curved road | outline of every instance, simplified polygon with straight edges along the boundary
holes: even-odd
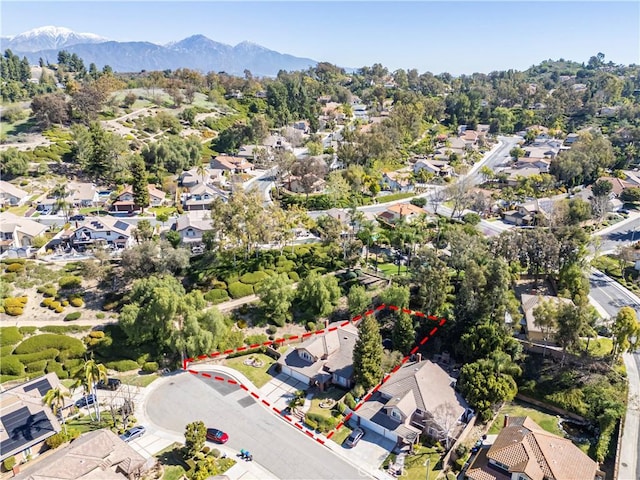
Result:
[[[150,392],[145,401],[146,415],[151,422],[160,428],[182,434],[187,423],[202,420],[207,426],[221,429],[229,434],[228,446],[236,450],[245,449],[251,452],[255,460],[277,477],[284,480],[293,479],[307,480],[318,479],[359,479],[365,476],[362,472],[301,432],[296,431],[292,426],[269,411],[237,386],[191,374],[181,374]]]

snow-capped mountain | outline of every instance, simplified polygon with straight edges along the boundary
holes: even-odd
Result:
[[[27,31],[13,37],[5,37],[1,39],[2,51],[10,49],[14,51],[29,52],[51,49],[57,49],[79,44],[94,44],[108,41],[108,39],[91,33],[77,33],[67,28],[54,26],[44,26]]]
[[[243,42],[235,46],[214,41],[203,35],[193,35],[182,40],[162,45],[142,41],[132,42],[123,42],[111,41],[93,34],[77,33],[65,28],[57,27],[41,27],[10,38],[0,38],[0,51],[8,49],[20,57],[26,56],[30,63],[35,64],[41,59],[49,63],[56,63],[59,50],[63,49],[82,58],[85,64],[95,63],[98,68],[108,65],[116,72],[136,72],[142,70],[156,70],[190,68],[205,72],[212,71],[224,71],[230,74],[242,75],[246,69],[258,76],[275,76],[279,71],[303,70],[318,63],[314,60],[280,53],[250,42]]]

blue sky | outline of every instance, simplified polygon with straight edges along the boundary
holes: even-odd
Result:
[[[455,74],[492,71],[512,68],[522,70],[545,59],[565,58],[582,62],[599,52],[615,63],[640,63],[640,1],[608,2],[582,1],[554,2],[534,1],[462,2],[409,1],[405,2],[369,1],[344,2],[338,1],[256,1],[202,1],[188,2],[164,1],[55,1],[1,0],[1,35],[14,35],[36,27],[51,25],[66,27],[76,31],[93,33],[120,41],[149,41],[162,44],[196,34],[203,34],[216,41],[233,45],[246,40],[280,52],[355,68],[379,62],[390,69],[410,68],[437,73],[445,71]]]

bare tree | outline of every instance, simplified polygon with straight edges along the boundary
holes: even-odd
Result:
[[[434,214],[437,215],[439,206],[446,201],[447,197],[446,193],[444,189],[439,188],[433,192],[433,194],[429,196],[429,203],[433,206]]]
[[[448,403],[441,404],[432,411],[432,419],[434,424],[434,428],[437,432],[438,440],[445,443],[446,450],[450,450],[453,435],[455,428],[458,423],[459,417],[454,406],[451,402],[446,402]]]
[[[317,182],[326,176],[328,169],[325,161],[320,157],[309,157],[309,158],[296,162],[292,168],[292,174],[299,177],[300,184],[307,197],[313,190]]]
[[[445,192],[449,200],[453,201],[453,206],[451,214],[451,218],[455,218],[456,214],[460,215],[465,208],[470,204],[472,183],[471,179],[467,177],[463,177],[454,183],[445,188]]]

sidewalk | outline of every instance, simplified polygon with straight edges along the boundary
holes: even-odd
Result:
[[[640,212],[635,211],[631,211],[625,219],[615,223],[614,224],[597,231],[592,234],[598,236],[604,235],[625,225],[630,222],[631,222],[640,217]]]

